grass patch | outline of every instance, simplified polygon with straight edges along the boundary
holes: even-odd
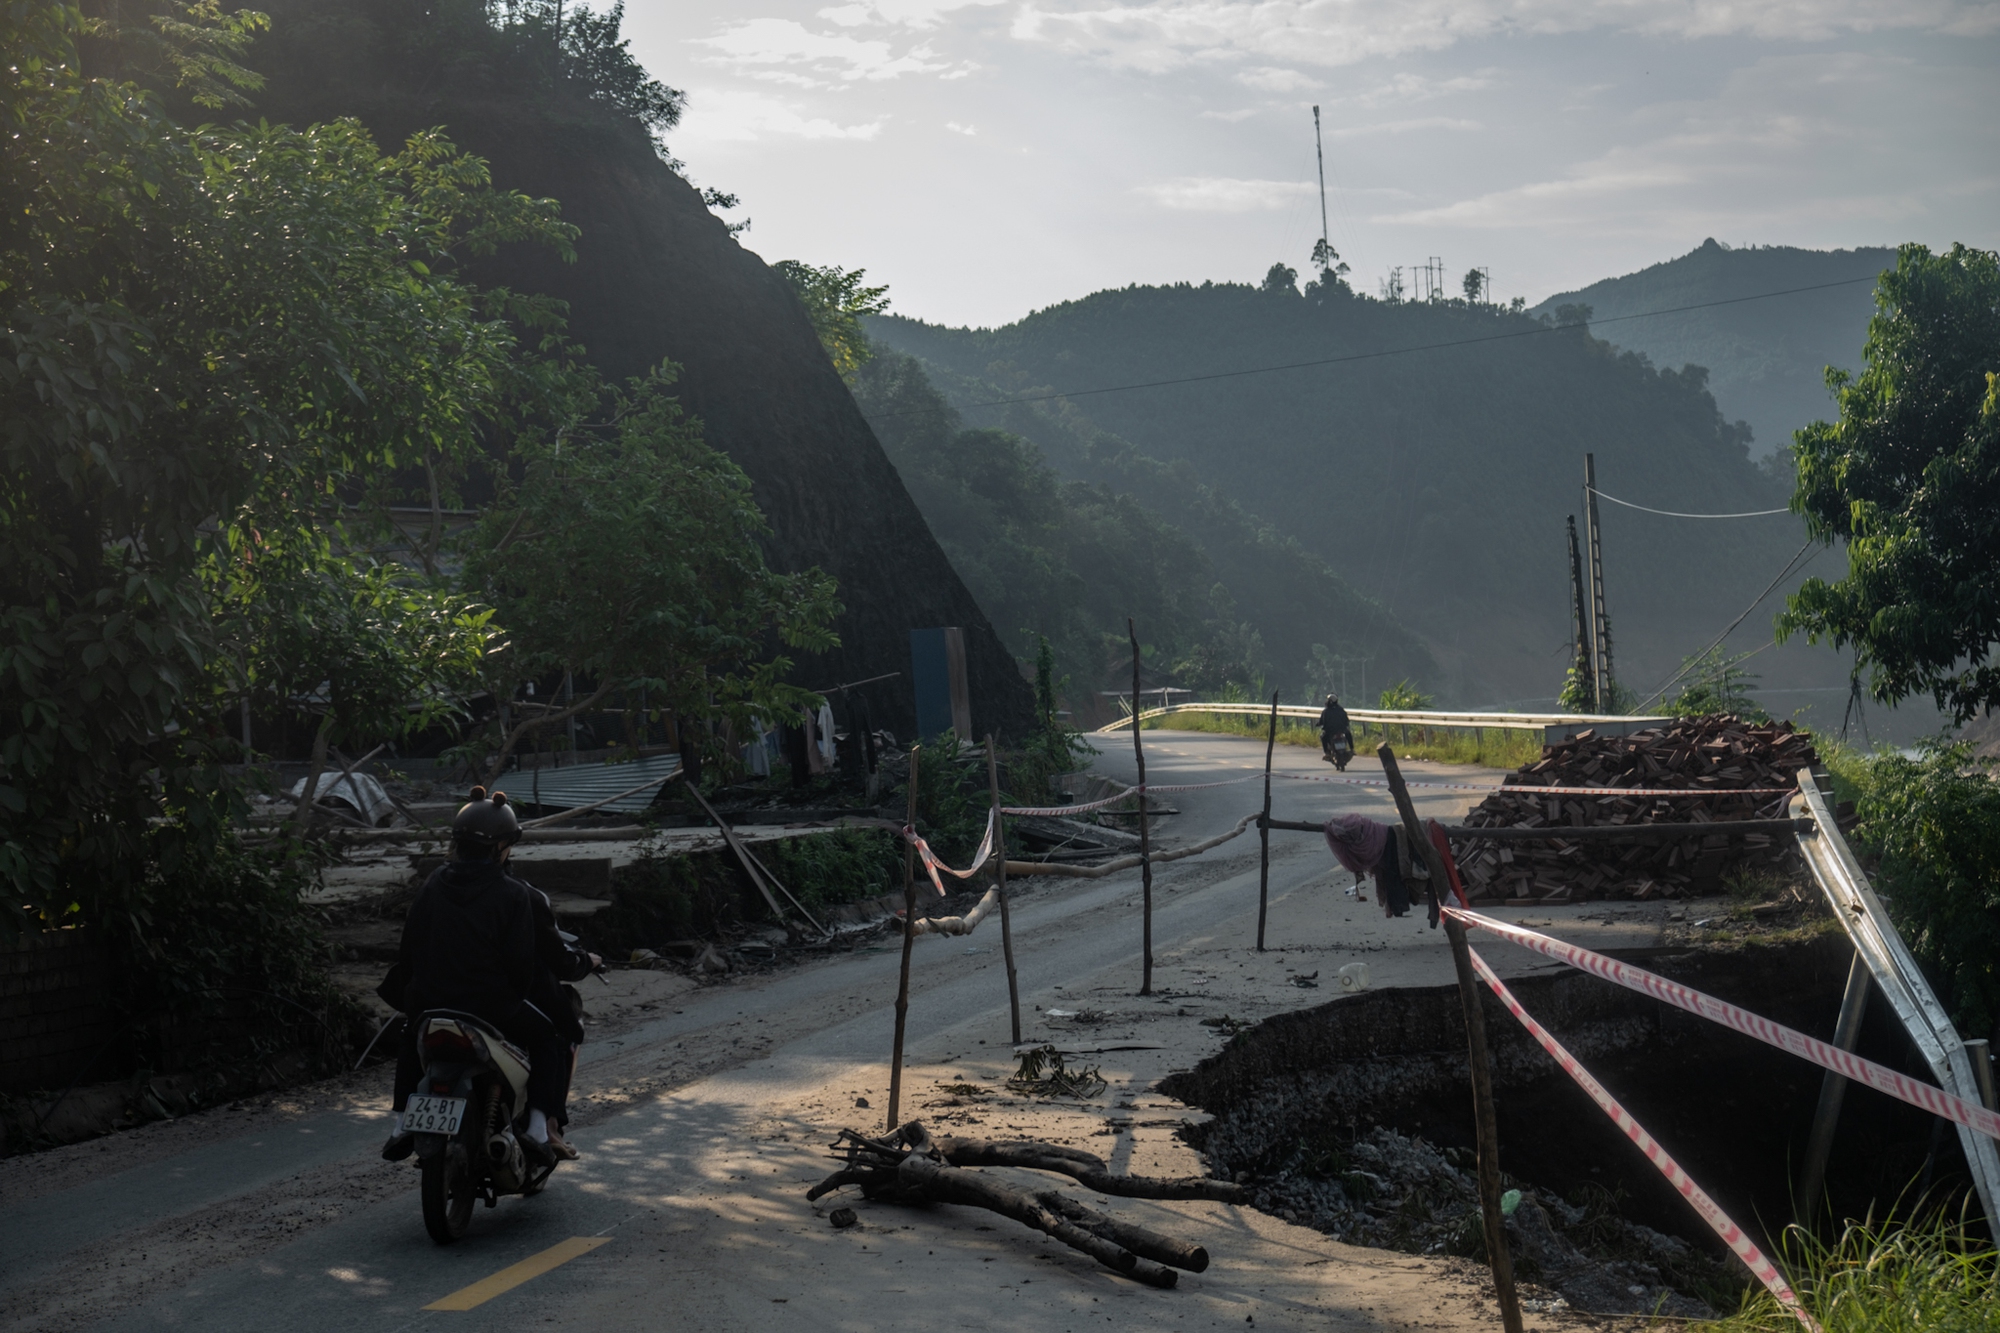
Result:
[[[1386,728],[1356,723],[1354,729],[1357,751],[1369,754],[1386,732],[1398,758],[1511,769],[1539,760],[1543,749],[1541,732],[1494,728],[1455,728],[1391,725]],[[1266,739],[1269,719],[1244,715],[1187,712],[1147,721],[1144,725],[1148,730],[1183,730]],[[1277,733],[1278,743],[1319,749],[1320,741],[1316,726],[1281,716]]]
[[[1920,1219],[1853,1222],[1830,1244],[1796,1229],[1787,1233],[1782,1265],[1805,1307],[1829,1333],[1950,1333],[2000,1330],[2000,1258],[1990,1246],[1970,1236],[1961,1224],[1939,1212]],[[1760,1286],[1727,1318],[1692,1326],[1704,1333],[1795,1333],[1801,1326]]]

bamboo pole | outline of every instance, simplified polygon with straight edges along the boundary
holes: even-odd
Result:
[[[1523,1323],[1512,1274],[1511,1257],[1501,1211],[1496,1118],[1484,1019],[1463,925],[1446,916],[1443,921],[1453,957],[1468,1036],[1468,1051],[1478,1144],[1478,1179],[1484,1234],[1505,1333],[1522,1333]],[[1442,856],[1424,833],[1389,743],[1385,740],[1376,749],[1413,851],[1420,852],[1428,870],[1433,910],[1448,883]],[[1396,855],[1392,845],[1384,854]]]
[[[889,1132],[898,1128],[904,1049],[917,900],[916,857],[914,844],[906,840],[906,884],[904,926],[898,995],[895,1003],[891,1077],[886,1120]],[[913,745],[910,751],[906,826],[913,831],[916,815],[921,745]]]
[[[1268,885],[1271,805],[1271,787],[1279,693],[1274,690],[1272,697],[1263,785],[1263,804],[1260,822],[1260,878],[1256,949],[1260,952],[1265,951]]]
[[[1138,818],[1142,880],[1143,918],[1142,931],[1142,982],[1139,995],[1151,995],[1152,949],[1152,866],[1150,854],[1146,796],[1143,789],[1146,781],[1145,766],[1141,737],[1142,728],[1137,719],[1140,704],[1141,660],[1134,621],[1128,617],[1128,636],[1131,644],[1134,718],[1132,729],[1137,770],[1138,800]]]
[[[1017,973],[1011,936],[1011,925],[1007,892],[1007,866],[1004,827],[997,775],[996,737],[990,732],[986,741],[989,772],[989,785],[995,841],[996,881],[1000,912],[1004,960],[1008,984],[1013,1043],[1017,1046],[1022,1042]]]

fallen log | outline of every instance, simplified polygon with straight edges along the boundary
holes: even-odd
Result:
[[[1052,1145],[951,1140],[933,1141],[925,1127],[913,1120],[886,1140],[844,1129],[834,1145],[845,1165],[806,1193],[811,1202],[839,1188],[857,1184],[868,1197],[903,1203],[953,1203],[990,1210],[1052,1237],[1124,1275],[1153,1286],[1171,1289],[1179,1280],[1175,1268],[1201,1273],[1210,1263],[1206,1248],[1104,1215],[1054,1190],[1029,1191],[964,1167],[952,1158],[955,1153],[970,1159],[996,1158],[989,1164],[1034,1167],[1084,1179],[1085,1174],[1115,1184],[1121,1180],[1104,1174],[1101,1158]],[[1185,1181],[1141,1181],[1132,1188],[1109,1189],[1085,1180],[1101,1192],[1160,1198],[1216,1197],[1193,1191]]]
[[[945,1160],[957,1167],[993,1166],[1025,1168],[1066,1175],[1098,1193],[1124,1197],[1155,1199],[1202,1199],[1233,1203],[1248,1202],[1248,1192],[1240,1184],[1208,1177],[1161,1178],[1110,1174],[1101,1158],[1080,1150],[1032,1141],[993,1141],[941,1137],[935,1143]]]

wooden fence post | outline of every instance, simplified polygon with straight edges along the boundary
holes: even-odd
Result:
[[[1501,1210],[1496,1118],[1483,1013],[1463,925],[1448,916],[1442,919],[1453,957],[1468,1035],[1468,1049],[1478,1146],[1478,1185],[1482,1208],[1483,1231],[1505,1333],[1522,1333],[1523,1325],[1511,1267],[1511,1258]],[[1430,874],[1430,895],[1440,904],[1449,884],[1442,857],[1423,830],[1390,746],[1386,739],[1376,749],[1413,851],[1420,853]],[[1393,844],[1384,854],[1395,855]]]
[[[916,855],[914,844],[906,839],[906,877],[905,912],[899,986],[895,1007],[891,1076],[887,1113],[887,1130],[893,1132],[898,1126],[905,1036],[910,984],[911,959],[915,935],[914,927],[917,899],[915,871]],[[919,766],[921,746],[913,744],[910,754],[906,827],[913,834],[917,807]]]
[[[1142,879],[1143,919],[1142,932],[1142,984],[1139,995],[1151,995],[1152,947],[1152,878],[1146,796],[1144,790],[1146,780],[1139,714],[1140,708],[1141,660],[1134,621],[1128,617],[1128,632],[1132,655],[1133,701],[1133,734],[1138,786],[1138,818]]]
[[[994,856],[996,864],[996,886],[1000,908],[1003,951],[1008,985],[1013,1044],[1017,1046],[1022,1042],[1017,976],[1012,941],[1006,875],[1007,854],[997,775],[996,737],[990,732],[987,738],[989,783],[994,831]]]
[[[1273,691],[1267,739],[1267,751],[1263,787],[1263,806],[1260,821],[1260,881],[1256,947],[1259,952],[1265,951],[1268,884],[1272,769],[1279,693]]]

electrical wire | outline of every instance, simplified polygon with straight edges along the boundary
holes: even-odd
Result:
[[[1734,519],[1791,513],[1790,508],[1785,508],[1724,514],[1701,514],[1659,510],[1619,499],[1593,487],[1588,489],[1597,497],[1628,508],[1652,514],[1687,519]]]
[[[1664,696],[1667,691],[1704,660],[1710,652],[1714,651],[1780,583],[1810,559],[1801,561],[1816,539],[1809,537],[1786,565],[1749,606],[1712,642],[1699,653],[1688,659],[1679,670],[1663,684],[1655,689],[1634,711],[1640,712]]]
[[[1037,403],[1061,399],[1173,386],[1372,360],[1405,354],[1462,347],[1568,331],[1576,325],[1539,325],[1497,334],[1223,372],[1084,389],[1060,391],[963,404],[963,409]],[[1590,321],[1587,327],[1718,307],[1875,281],[1874,275],[1733,298],[1723,299]],[[914,409],[909,411],[880,414],[880,420],[915,415],[940,409]]]

